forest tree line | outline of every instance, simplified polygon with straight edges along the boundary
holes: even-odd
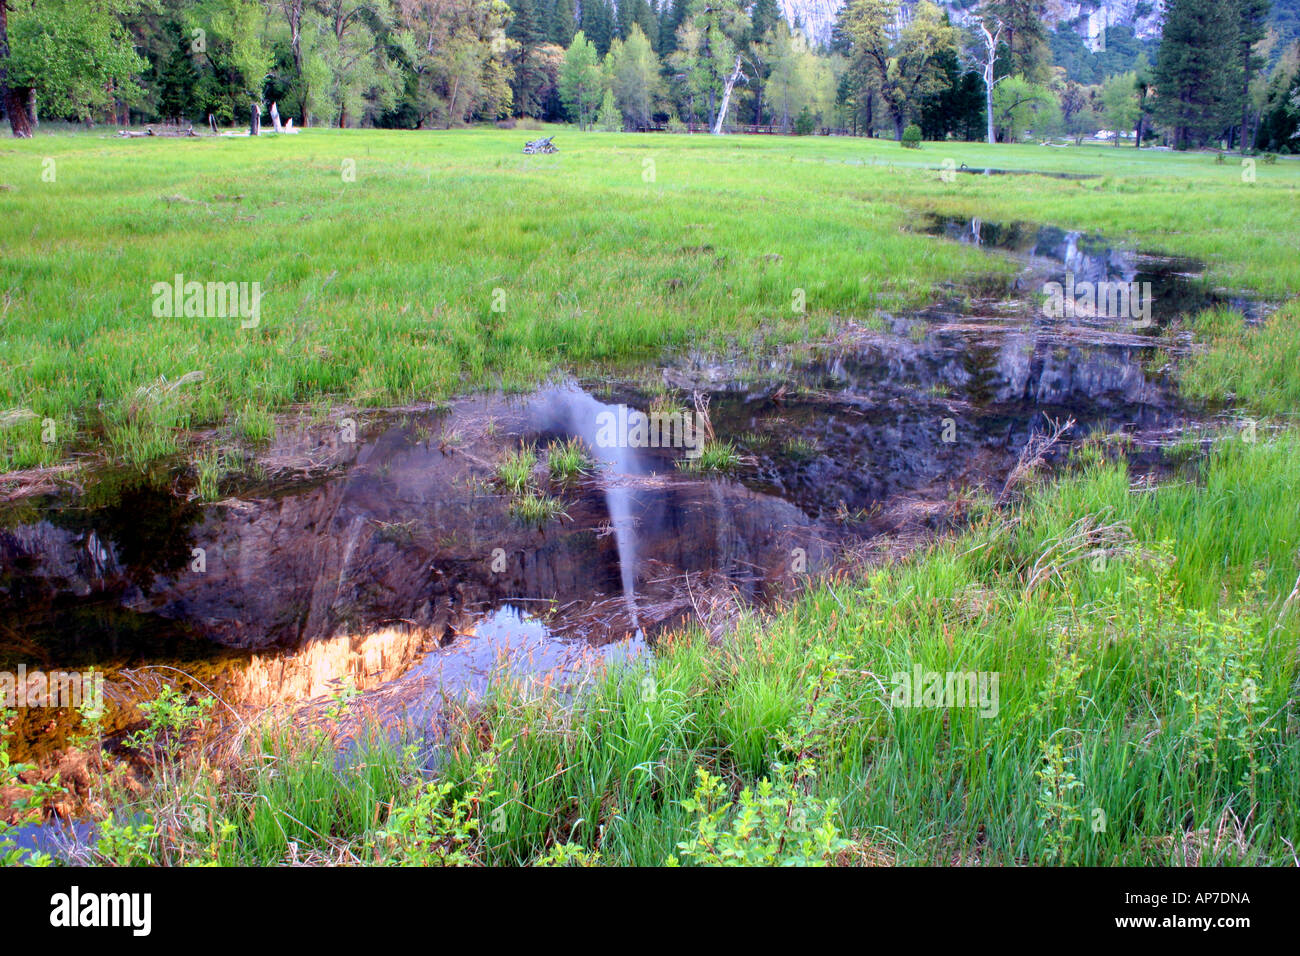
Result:
[[[1300,0],[1169,0],[1160,41],[1141,41],[1126,25],[1107,28],[1101,50],[1089,50],[1072,23],[1046,27],[1043,3],[1032,0],[983,0],[970,5],[971,18],[960,25],[935,3],[904,4],[898,0],[851,0],[840,10],[828,46],[818,46],[782,18],[776,0],[0,0],[0,104],[15,136],[30,135],[42,118],[87,123],[161,122],[239,124],[273,104],[299,126],[438,128],[521,118],[571,122],[588,129],[761,129],[798,134],[826,131],[898,138],[913,124],[925,139],[1020,141],[1110,131],[1120,140],[1300,152],[1300,46],[1281,24],[1295,24]]]

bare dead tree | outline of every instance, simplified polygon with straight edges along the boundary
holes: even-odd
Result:
[[[712,131],[714,135],[721,134],[729,106],[729,102],[736,82],[747,82],[748,78],[742,70],[742,54],[736,54],[733,70],[724,82],[724,92]]]
[[[984,18],[977,22],[984,42],[983,56],[977,61],[980,66],[985,85],[987,141],[990,145],[995,143],[993,92],[995,84],[994,75],[997,57],[997,49],[1004,25],[990,13],[986,13]],[[987,23],[991,18],[995,21],[997,28],[991,32]]]

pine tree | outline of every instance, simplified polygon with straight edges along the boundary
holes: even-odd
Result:
[[[528,47],[537,45],[542,39],[542,35],[539,29],[535,9],[535,0],[508,0],[513,15],[506,27],[506,36]]]
[[[977,136],[983,132],[984,102],[982,77],[973,71],[963,72],[957,50],[949,48],[941,51],[937,57],[939,68],[947,79],[947,84],[923,97],[920,102],[918,121],[925,140],[943,140],[950,134],[969,140],[973,129]]]
[[[165,119],[193,118],[192,113],[195,103],[195,90],[199,77],[192,58],[189,39],[183,34],[179,23],[172,21],[167,24],[166,32],[172,40],[173,46],[158,72],[158,88],[157,113]]]
[[[574,0],[555,0],[549,27],[549,37],[551,42],[566,49],[572,44],[577,27]]]
[[[588,40],[595,45],[598,55],[603,58],[608,52],[611,43],[615,35],[615,19],[610,0],[584,0],[581,4],[581,17],[580,24],[582,31]]]
[[[547,39],[535,7],[543,0],[509,0],[513,15],[506,28],[506,36],[517,43],[509,57],[512,74],[510,84],[517,115],[539,116],[542,108],[540,91],[546,78],[538,68],[536,60],[536,48]]]
[[[1042,10],[1043,4],[1034,0],[993,0],[988,9],[1004,26],[1003,37],[1007,52],[999,55],[1000,64],[1007,75],[1023,75],[1032,82],[1043,83],[1050,77],[1051,57]]]
[[[1255,47],[1267,34],[1271,0],[1234,0],[1238,7],[1238,23],[1237,52],[1241,73],[1239,93],[1241,116],[1239,139],[1240,148],[1243,153],[1247,150],[1249,143],[1250,84],[1264,65],[1265,59],[1256,52]]]
[[[762,125],[765,111],[764,93],[771,66],[769,60],[771,36],[778,23],[783,23],[776,0],[757,0],[751,11],[751,30],[748,44],[750,49],[751,75],[748,89],[753,101],[753,121],[755,125]]]
[[[625,40],[629,34],[633,19],[633,5],[631,0],[617,0],[615,8],[615,37]]]
[[[1263,150],[1282,153],[1300,152],[1300,41],[1280,57],[1269,83],[1256,137],[1256,146]]]
[[[631,24],[637,26],[649,41],[652,49],[656,48],[658,37],[658,21],[649,0],[623,0],[632,8]],[[630,32],[623,38],[626,39],[630,36]]]
[[[751,13],[752,27],[752,37],[755,42],[763,40],[781,18],[780,10],[775,0],[756,0]]]
[[[659,9],[659,38],[658,51],[661,57],[666,58],[678,49],[678,30],[686,19],[688,0],[661,0],[661,5]]]
[[[1170,0],[1166,8],[1164,31],[1154,71],[1154,83],[1157,93],[1154,112],[1157,118],[1172,129],[1176,147],[1184,150],[1194,141],[1203,142],[1224,132],[1235,109],[1237,92],[1240,87],[1241,62],[1234,56],[1225,56],[1225,51],[1235,51],[1239,32],[1239,12],[1235,5],[1216,0]]]

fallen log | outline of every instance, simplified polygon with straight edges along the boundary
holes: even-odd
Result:
[[[196,137],[201,135],[194,131],[192,125],[185,128],[175,127],[156,127],[152,125],[146,127],[144,131],[136,131],[120,129],[118,135],[127,138],[152,137]]]

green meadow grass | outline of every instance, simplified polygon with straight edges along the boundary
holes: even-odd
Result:
[[[0,412],[32,412],[0,428],[0,471],[56,462],[84,450],[139,464],[185,448],[187,430],[217,423],[252,444],[271,433],[274,412],[296,402],[383,405],[440,398],[478,388],[524,388],[559,370],[655,358],[671,347],[754,347],[826,334],[838,322],[932,301],[941,284],[1009,274],[1007,263],[905,230],[924,211],[1044,222],[1129,238],[1148,247],[1204,257],[1214,280],[1281,297],[1300,284],[1300,162],[1259,165],[1253,185],[1209,156],[1114,149],[933,144],[905,153],[895,143],[858,139],[586,134],[560,129],[557,156],[523,157],[525,133],[488,130],[436,133],[307,130],[293,137],[121,141],[105,133],[50,135],[4,144],[0,165]],[[231,318],[154,318],[152,287],[179,274],[201,282],[261,282],[264,298],[257,328]],[[936,171],[946,158],[957,164],[1098,173],[1097,180],[1067,181],[1035,176],[959,176],[947,184]]]

